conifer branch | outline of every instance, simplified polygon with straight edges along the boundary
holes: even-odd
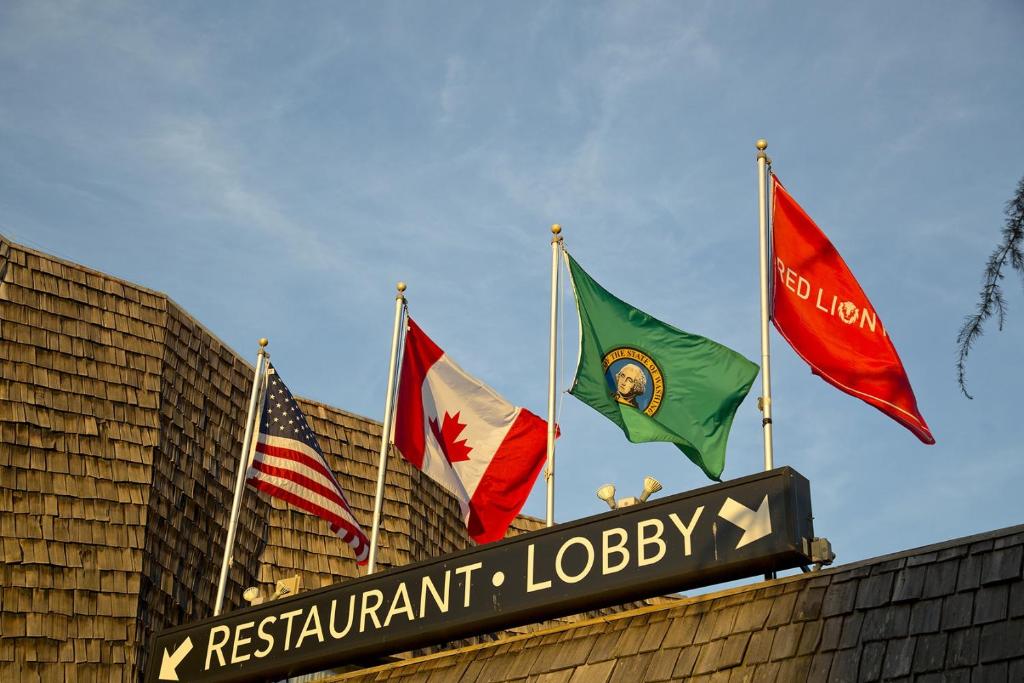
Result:
[[[966,360],[973,345],[983,333],[984,323],[995,314],[999,331],[1004,328],[1007,306],[1001,284],[1004,274],[1003,270],[1008,261],[1011,268],[1017,271],[1024,284],[1024,177],[1018,184],[1015,196],[1007,203],[1005,211],[1007,218],[1002,234],[1002,240],[990,256],[985,269],[982,287],[976,312],[966,317],[957,337],[958,352],[957,363],[957,378],[960,389],[967,398],[972,399],[966,388]]]

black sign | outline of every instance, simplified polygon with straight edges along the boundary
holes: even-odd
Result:
[[[807,550],[813,537],[809,482],[791,468],[786,467],[621,509],[473,549],[297,595],[162,632],[154,637],[145,681],[237,681],[274,680],[476,634],[810,563]]]

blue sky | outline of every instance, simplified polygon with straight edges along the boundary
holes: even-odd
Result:
[[[551,222],[562,223],[567,247],[596,280],[623,299],[676,326],[718,340],[754,360],[759,358],[755,139],[766,137],[778,176],[842,252],[893,337],[938,444],[928,448],[886,416],[816,379],[776,333],[772,333],[776,463],[790,465],[812,480],[816,533],[829,538],[843,562],[1022,522],[1024,455],[1020,386],[1024,383],[1024,290],[1015,276],[1006,282],[1011,317],[1001,334],[991,325],[969,360],[970,402],[961,396],[954,381],[955,337],[963,316],[973,308],[985,260],[999,238],[1004,206],[1024,172],[1024,4],[1007,2],[854,3],[536,2],[514,3],[80,3],[6,2],[0,5],[0,232],[19,242],[167,293],[241,354],[254,359],[258,337],[270,337],[273,359],[295,393],[381,419],[396,280],[407,280],[411,314],[457,362],[514,402],[545,414]],[[602,416],[567,395],[560,403],[556,519],[563,521],[602,511],[593,491],[608,481],[630,496],[651,473],[671,492],[703,486],[708,480],[669,444],[632,445]],[[760,421],[753,394],[741,407],[731,436],[725,478],[750,474],[762,468]],[[577,341],[571,297],[565,299],[562,388],[571,383]],[[524,511],[544,516],[544,490],[539,485]]]

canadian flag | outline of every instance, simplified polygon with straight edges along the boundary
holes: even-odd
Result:
[[[512,405],[486,385],[463,371],[420,328],[412,319],[408,317],[394,430],[394,444],[406,460],[429,476],[458,499],[469,534],[478,544],[502,539],[511,522],[522,508],[545,461],[547,422],[525,409]]]

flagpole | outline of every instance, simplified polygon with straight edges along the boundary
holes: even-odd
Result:
[[[218,616],[221,612],[225,595],[229,572],[233,561],[233,550],[248,466],[248,461],[256,418],[257,403],[261,392],[264,363],[270,358],[265,349],[269,339],[261,338],[258,343],[260,347],[254,373],[254,377],[241,453],[239,460],[232,506],[229,519],[228,531],[214,608],[214,616]]]
[[[547,425],[547,462],[545,472],[545,478],[547,489],[547,501],[546,524],[550,528],[554,523],[554,470],[556,415],[556,371],[558,294],[559,280],[559,253],[562,248],[561,225],[555,224],[551,226],[552,235],[551,288],[549,360],[548,410]]]
[[[395,302],[395,313],[392,342],[389,365],[384,418],[382,429],[377,483],[367,568],[367,575],[375,572],[383,502],[385,476],[387,467],[387,457],[391,440],[396,379],[396,374],[402,325],[406,314],[406,301],[404,295],[406,284],[398,281]]]
[[[773,450],[771,406],[771,384],[769,338],[769,275],[768,232],[767,172],[770,161],[766,153],[767,142],[764,138],[756,141],[757,154],[758,184],[758,201],[760,249],[760,315],[762,396],[759,398],[758,405],[763,414],[764,464],[765,472],[773,469]]]

